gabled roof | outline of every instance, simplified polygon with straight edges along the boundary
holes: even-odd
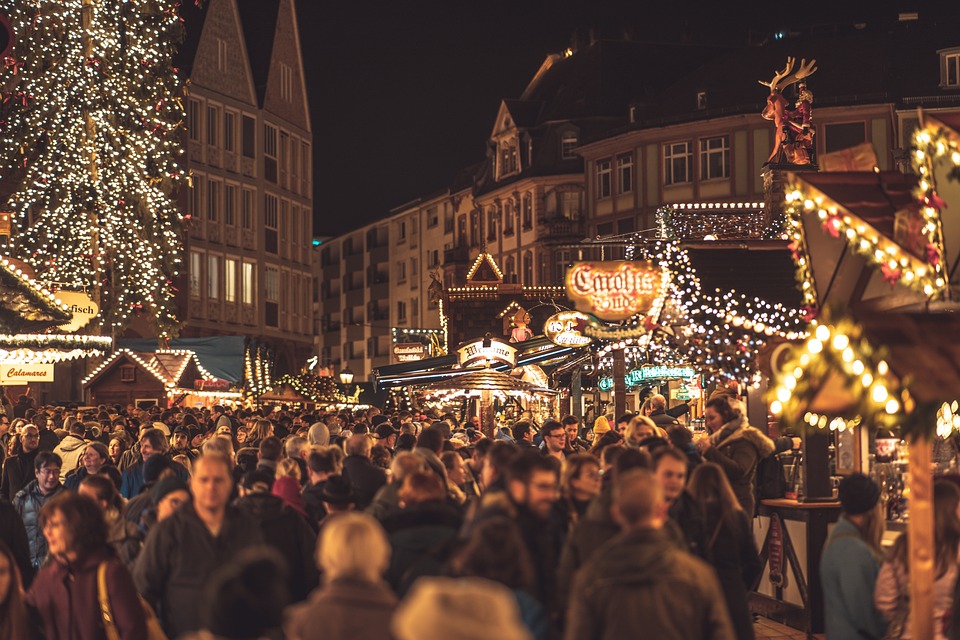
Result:
[[[26,331],[38,332],[43,329],[64,324],[70,320],[72,315],[68,308],[49,291],[43,287],[28,274],[22,270],[20,265],[0,255],[0,331],[7,333],[20,333]]]
[[[240,17],[252,75],[257,97],[258,105],[262,105],[264,101],[267,85],[280,5],[281,0],[236,0]]]
[[[484,251],[478,255],[467,274],[466,282],[489,283],[503,282],[503,274],[492,255]]]
[[[83,380],[83,388],[88,388],[115,366],[122,361],[130,362],[150,374],[167,389],[179,387],[188,372],[193,372],[202,379],[215,379],[212,375],[205,371],[198,361],[194,352],[186,350],[159,350],[155,353],[137,352],[126,349],[120,349]],[[192,388],[192,379],[189,384]]]
[[[510,114],[516,126],[522,128],[528,128],[536,125],[538,116],[543,106],[543,102],[541,101],[506,99],[503,104]]]

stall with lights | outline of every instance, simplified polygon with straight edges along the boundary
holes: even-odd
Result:
[[[339,375],[339,385],[332,375],[318,375],[312,371],[295,375],[284,375],[277,379],[273,387],[258,397],[258,404],[277,405],[287,404],[295,407],[308,409],[321,408],[326,410],[365,409],[370,406],[359,402],[361,387],[353,384],[353,373],[344,368]]]

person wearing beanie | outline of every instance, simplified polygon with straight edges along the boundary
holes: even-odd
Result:
[[[870,478],[860,473],[854,473],[841,480],[838,490],[842,513],[827,541],[820,560],[820,570],[824,601],[826,639],[858,638],[879,640],[885,636],[887,624],[874,604],[874,590],[883,557],[881,545],[885,522],[882,507],[879,502],[880,489]]]
[[[157,521],[162,521],[174,513],[179,507],[190,499],[189,487],[184,481],[174,475],[170,475],[161,479],[154,484],[149,493],[153,504],[156,509]]]
[[[316,422],[309,428],[307,437],[308,443],[312,446],[328,446],[330,438],[330,433],[327,425],[322,422]]]

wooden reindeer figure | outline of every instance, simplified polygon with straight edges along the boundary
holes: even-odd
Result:
[[[773,150],[767,161],[768,163],[777,158],[784,159],[791,164],[802,165],[811,164],[814,150],[813,137],[815,131],[811,128],[813,95],[802,81],[816,71],[816,59],[807,64],[803,58],[799,67],[794,73],[795,58],[789,56],[783,70],[775,72],[772,80],[768,82],[760,80],[759,83],[770,88],[767,104],[762,113],[763,118],[775,121],[775,142]],[[794,109],[788,109],[789,102],[782,96],[782,89],[797,82],[801,82],[798,100]]]

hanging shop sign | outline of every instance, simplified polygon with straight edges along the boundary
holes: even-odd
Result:
[[[566,293],[578,310],[608,321],[621,321],[649,310],[661,293],[662,284],[661,269],[649,261],[606,261],[602,262],[577,262],[566,272]]]
[[[217,379],[199,379],[194,381],[194,389],[204,391],[227,391],[233,387],[235,384],[227,380]]]
[[[68,324],[60,325],[58,328],[64,331],[74,331],[83,327],[98,315],[99,311],[99,307],[87,293],[61,290],[56,293],[56,297],[64,303],[73,315],[71,320]]]
[[[517,349],[509,344],[495,339],[482,339],[464,344],[457,349],[458,360],[461,367],[466,367],[483,364],[503,363],[515,368]]]
[[[687,366],[647,366],[631,370],[624,376],[627,389],[633,388],[651,380],[688,379],[696,375],[695,368]],[[598,386],[601,391],[607,391],[613,388],[613,377],[604,377],[598,382]]]
[[[425,345],[422,343],[398,343],[393,346],[394,358],[396,362],[405,362],[418,361],[423,359],[425,354]]]
[[[576,347],[582,347],[591,343],[593,338],[583,335],[582,330],[590,321],[590,317],[586,314],[576,311],[563,311],[549,317],[544,324],[544,334],[550,341],[559,346]]]
[[[54,366],[52,363],[48,364],[28,364],[0,363],[0,385],[21,385],[33,382],[54,382]]]

